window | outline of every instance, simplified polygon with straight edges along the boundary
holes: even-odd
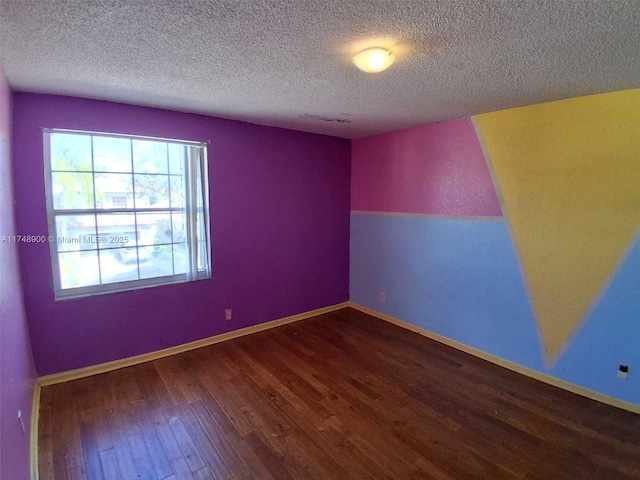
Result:
[[[127,206],[127,196],[123,196],[115,195],[111,197],[111,207],[114,208],[126,208]]]
[[[58,299],[187,281],[210,277],[210,252],[206,145],[202,143],[76,131],[44,129],[44,143],[48,218],[55,293]]]

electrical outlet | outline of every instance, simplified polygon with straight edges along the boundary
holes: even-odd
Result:
[[[379,297],[379,301],[382,303],[386,303],[386,296],[385,292],[380,292]]]
[[[232,320],[232,310],[231,308],[227,308],[226,310],[225,308],[225,320],[228,321]]]
[[[622,363],[619,367],[618,373],[618,377],[624,379],[628,379],[629,369],[628,365],[622,365]]]
[[[23,419],[21,410],[19,410],[17,416],[19,422],[23,435],[27,434],[26,433],[26,431]]]

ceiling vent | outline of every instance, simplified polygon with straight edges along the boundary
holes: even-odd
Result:
[[[327,116],[307,114],[303,114],[298,116],[301,118],[310,119],[326,122],[338,123],[343,124],[352,122],[351,120],[344,118],[327,117]],[[346,113],[341,115],[347,115]]]

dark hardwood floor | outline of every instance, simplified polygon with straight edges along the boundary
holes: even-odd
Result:
[[[528,479],[640,479],[640,417],[535,381],[354,310],[345,310],[117,371],[43,388],[41,394],[39,453],[40,479],[202,480],[207,479]]]

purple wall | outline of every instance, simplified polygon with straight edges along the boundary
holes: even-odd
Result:
[[[29,478],[30,460],[30,424],[35,376],[23,299],[18,259],[18,252],[16,244],[0,243],[0,479],[16,479]],[[11,116],[11,90],[0,70],[0,237],[16,235],[13,210],[12,168],[10,142]],[[18,410],[22,411],[25,428],[24,435],[17,418]]]
[[[350,144],[348,140],[169,111],[68,97],[15,93],[14,120],[15,197],[18,232],[24,235],[47,235],[41,127],[67,128],[203,141],[210,140],[209,155],[213,279],[202,281],[55,302],[51,281],[52,275],[49,248],[47,244],[22,244],[20,248],[25,297],[37,370],[40,376],[145,353],[349,300],[348,299]],[[224,308],[233,307],[234,320],[224,322]]]

